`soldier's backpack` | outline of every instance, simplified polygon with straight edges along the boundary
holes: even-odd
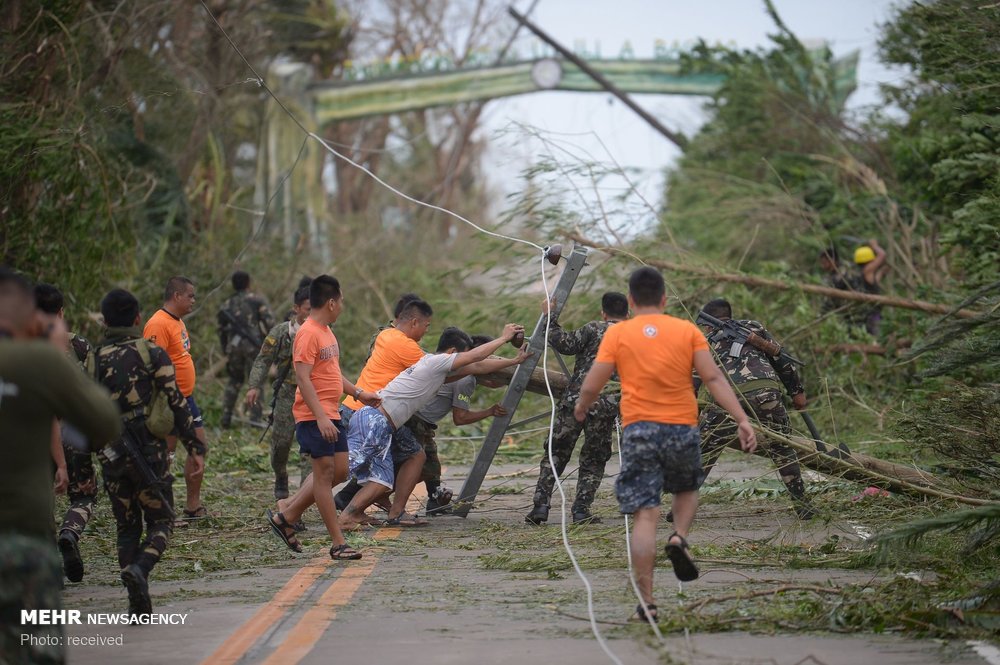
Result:
[[[166,393],[160,391],[154,381],[152,385],[152,393],[150,401],[143,409],[143,414],[146,428],[156,438],[163,439],[174,430],[174,416],[169,404]],[[155,373],[156,369],[152,363],[149,347],[152,343],[142,338],[136,338],[114,344],[125,344],[134,342],[135,347],[151,376]],[[88,374],[93,375],[99,383],[100,379],[97,374],[96,355],[105,347],[101,346],[94,349],[92,353],[88,355],[86,363]]]

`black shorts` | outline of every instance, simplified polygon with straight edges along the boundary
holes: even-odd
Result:
[[[309,455],[313,458],[332,456],[336,453],[344,453],[348,452],[347,435],[347,430],[341,419],[331,421],[337,429],[338,435],[336,442],[329,442],[324,439],[319,430],[317,421],[313,420],[297,422],[295,428],[296,439],[299,443],[301,453]]]

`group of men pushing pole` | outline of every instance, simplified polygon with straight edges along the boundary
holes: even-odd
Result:
[[[427,515],[447,514],[453,492],[443,486],[435,438],[436,424],[450,413],[457,426],[508,413],[498,404],[479,411],[470,407],[477,377],[522,363],[531,355],[524,347],[512,359],[493,356],[503,345],[524,334],[523,326],[507,323],[496,338],[473,337],[457,327],[445,327],[432,354],[418,344],[432,325],[433,307],[414,294],[404,294],[396,305],[393,321],[376,331],[364,369],[353,382],[340,369],[340,345],[333,328],[345,309],[346,297],[337,279],[325,274],[298,285],[290,319],[275,326],[265,303],[248,292],[249,275],[236,273],[233,293],[219,317],[220,338],[231,355],[222,426],[231,426],[240,385],[250,375],[245,402],[258,420],[262,385],[274,364],[270,454],[277,507],[266,511],[269,528],[297,553],[303,513],[315,503],[331,541],[329,555],[335,560],[360,559],[364,553],[347,542],[344,533],[380,523],[414,528],[429,522],[405,509],[417,483],[427,484]],[[667,519],[675,525],[664,547],[678,580],[691,581],[699,575],[687,541],[698,504],[698,490],[722,449],[735,440],[748,453],[758,445],[750,417],[781,433],[790,431],[781,393],[784,388],[796,408],[805,408],[805,394],[794,365],[762,347],[734,343],[714,329],[664,314],[666,299],[663,277],[646,266],[631,273],[627,294],[605,293],[600,318],[568,331],[551,315],[547,342],[558,352],[575,356],[575,368],[557,405],[552,440],[546,441],[528,524],[546,523],[555,479],[564,472],[581,431],[585,438],[571,519],[580,525],[601,521],[591,508],[609,458],[616,421],[622,425],[622,466],[614,486],[621,513],[633,515],[632,561],[642,598],[633,620],[656,621],[653,574],[662,493],[673,495]],[[78,582],[84,574],[78,546],[97,491],[89,453],[98,452],[118,531],[118,557],[133,616],[152,612],[147,577],[165,550],[176,521],[206,515],[199,496],[207,449],[201,413],[193,399],[194,369],[183,316],[194,308],[194,283],[180,276],[168,281],[164,304],[142,328],[139,303],[129,292],[114,288],[101,302],[107,337],[93,348],[63,327],[39,331],[20,309],[25,280],[7,269],[0,278],[0,379],[5,390],[0,403],[0,425],[19,422],[13,412],[32,393],[8,390],[21,377],[13,340],[46,336],[76,359],[84,384],[96,382],[109,390],[122,433],[116,435],[93,413],[54,408],[49,416],[63,418],[62,453],[70,462],[71,507],[57,536],[66,577]],[[768,447],[801,519],[812,516],[794,451],[773,443]],[[178,437],[188,451],[185,473],[187,492],[183,514],[175,516],[170,464]],[[293,437],[304,462],[297,492],[290,494],[288,465]],[[732,320],[730,303],[715,299],[704,310],[715,322]],[[737,321],[764,340],[772,339],[761,323]],[[707,388],[709,404],[698,413],[697,385]],[[19,520],[4,519],[0,529],[18,531]],[[373,505],[387,511],[383,522],[367,512]],[[248,358],[246,339],[258,344],[256,358]],[[167,413],[167,425],[157,424],[156,408]],[[544,301],[541,312],[548,317],[553,303]]]

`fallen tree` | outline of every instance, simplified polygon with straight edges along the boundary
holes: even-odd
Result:
[[[798,436],[787,437],[779,433],[754,425],[765,443],[757,448],[756,455],[766,456],[766,440],[783,441],[797,452],[800,464],[814,471],[911,496],[940,498],[978,506],[996,504],[994,501],[959,495],[943,489],[940,482],[933,475],[913,467],[902,465],[855,452],[836,457],[827,453],[819,452],[813,440]],[[568,384],[568,377],[560,371],[548,370],[548,382],[556,399],[564,392]],[[537,367],[530,376],[527,391],[547,395],[544,371]],[[510,367],[480,377],[496,384],[509,384],[515,369]],[[739,443],[734,441],[730,446],[739,450]],[[838,448],[827,443],[827,447],[834,450]]]
[[[797,282],[791,283],[779,280],[744,274],[720,272],[708,267],[683,264],[666,260],[650,259],[642,261],[648,265],[666,270],[696,274],[716,281],[736,283],[752,286],[780,290],[797,290],[834,299],[862,302],[884,306],[910,309],[934,314],[949,315],[959,318],[972,318],[982,315],[977,311],[941,304],[911,299],[839,289],[815,284]],[[568,237],[582,245],[618,256],[633,256],[617,248],[602,245],[575,233],[567,233]]]

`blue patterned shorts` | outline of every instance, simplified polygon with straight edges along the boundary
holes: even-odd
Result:
[[[375,408],[365,406],[354,413],[350,420],[347,437],[350,474],[356,478],[359,484],[363,485],[369,482],[374,482],[391,489],[394,485],[394,463],[389,450],[393,436],[393,429],[383,414]]]
[[[615,486],[621,513],[630,514],[640,509],[660,506],[662,492],[675,493],[698,490],[705,478],[701,465],[700,436],[698,427],[686,425],[672,425],[643,421],[630,424],[624,429],[621,447],[622,455],[622,465]]]

